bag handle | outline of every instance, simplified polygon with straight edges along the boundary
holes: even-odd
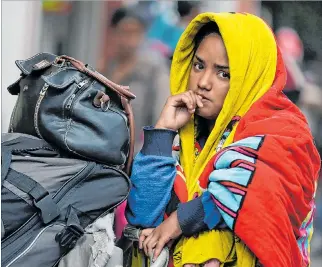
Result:
[[[59,57],[58,56],[55,62],[58,63],[61,61],[67,60],[77,69],[82,72],[87,74],[92,77],[93,77],[105,85],[110,88],[121,96],[121,102],[124,109],[127,114],[129,122],[130,134],[130,145],[128,158],[126,164],[125,170],[128,175],[130,175],[134,154],[135,132],[134,117],[132,108],[130,102],[130,100],[137,98],[133,93],[129,91],[129,87],[125,86],[119,85],[111,81],[98,72],[97,71],[93,71],[87,68],[85,64],[71,57],[63,55]]]
[[[134,154],[135,134],[135,128],[133,111],[131,106],[129,100],[123,97],[121,97],[121,101],[126,113],[128,117],[130,130],[130,145],[128,158],[126,163],[126,167],[125,169],[126,173],[130,176],[131,174],[131,170]]]
[[[57,57],[55,62],[58,63],[61,61],[67,60],[77,69],[82,72],[87,74],[92,77],[93,77],[120,95],[131,100],[131,99],[135,99],[136,97],[133,93],[129,91],[129,87],[117,84],[111,81],[98,72],[97,71],[93,71],[86,67],[86,65],[80,61],[77,60],[71,57],[64,55]]]

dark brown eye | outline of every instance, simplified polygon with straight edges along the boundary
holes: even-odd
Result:
[[[220,78],[226,79],[230,79],[230,74],[226,72],[222,71],[221,70],[218,74]]]
[[[195,69],[199,71],[203,69],[204,69],[204,67],[201,63],[197,62],[196,61],[193,65]]]

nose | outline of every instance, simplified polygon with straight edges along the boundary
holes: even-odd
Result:
[[[206,71],[202,73],[198,82],[198,89],[210,91],[212,88],[211,75],[211,71]]]

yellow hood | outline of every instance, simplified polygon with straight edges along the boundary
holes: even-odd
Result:
[[[171,68],[170,81],[171,94],[177,94],[186,91],[190,73],[194,47],[193,39],[200,28],[206,23],[212,21],[217,23],[227,51],[229,62],[231,79],[230,80],[230,88],[225,100],[222,110],[217,119],[215,126],[210,135],[201,153],[195,162],[194,155],[194,119],[192,118],[188,124],[180,130],[181,150],[180,160],[184,170],[187,181],[188,194],[190,200],[195,190],[195,186],[201,173],[204,169],[206,164],[215,153],[216,148],[223,133],[228,124],[235,115],[242,116],[250,109],[252,104],[262,96],[271,86],[274,80],[276,70],[277,56],[277,48],[274,36],[269,27],[259,18],[251,14],[233,13],[204,13],[197,16],[188,26],[182,35],[178,43],[175,51]],[[224,147],[232,142],[235,129],[226,141]]]

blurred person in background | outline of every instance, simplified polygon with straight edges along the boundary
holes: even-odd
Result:
[[[125,85],[129,85],[131,90],[137,97],[132,103],[135,120],[135,125],[136,129],[135,133],[136,151],[141,148],[142,140],[143,126],[149,124],[154,123],[157,117],[161,111],[164,103],[168,96],[169,80],[169,70],[165,61],[162,56],[147,47],[144,43],[144,39],[146,26],[144,21],[137,11],[133,9],[122,8],[116,10],[112,16],[110,23],[113,30],[113,38],[115,49],[115,53],[113,58],[107,64],[104,74],[114,82]]]
[[[144,45],[145,27],[145,23],[141,16],[133,10],[124,8],[119,8],[112,15],[110,22],[113,31],[112,36],[115,50],[114,57],[108,63],[103,73],[114,82],[124,85],[129,85],[131,91],[138,97],[130,103],[132,104],[135,121],[135,153],[139,150],[141,146],[143,138],[143,133],[142,129],[144,125],[149,125],[154,124],[163,107],[163,105],[169,94],[168,90],[169,86],[169,72],[167,64],[162,56],[148,48]],[[116,219],[115,224],[116,236],[120,237],[123,229],[127,222],[124,216],[124,210],[126,203],[124,203],[116,210]]]
[[[192,19],[198,15],[200,11],[200,1],[176,1],[174,5],[174,10],[163,13],[156,17],[151,26],[148,30],[147,35],[147,39],[150,40],[151,46],[153,49],[159,51],[162,55],[170,60],[180,37],[183,32]]]

